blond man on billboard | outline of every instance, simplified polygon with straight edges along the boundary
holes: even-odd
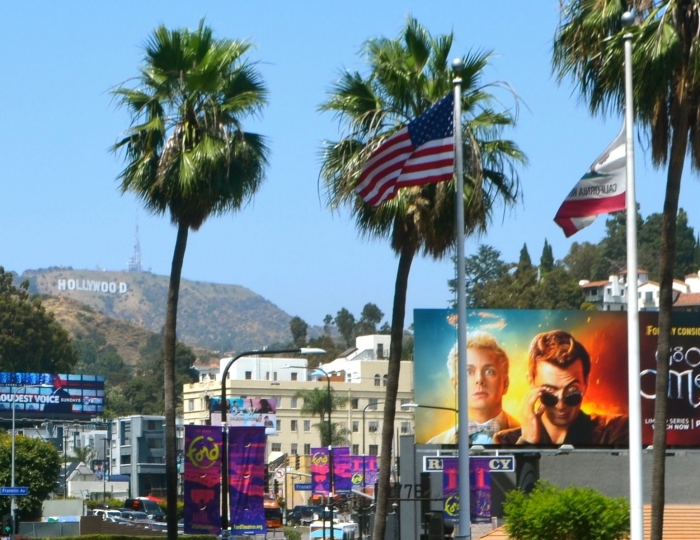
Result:
[[[520,422],[503,410],[502,399],[509,387],[509,360],[507,354],[490,334],[479,332],[468,336],[467,344],[468,404],[470,443],[475,444],[492,444],[494,434],[499,431],[518,427]],[[458,383],[458,351],[456,343],[448,354],[447,367],[456,396],[459,390]],[[458,444],[458,425],[428,440],[428,444]]]
[[[591,368],[590,357],[584,346],[570,334],[561,329],[537,334],[530,345],[528,377],[531,388],[525,396],[521,410],[521,427],[500,432],[494,436],[493,442],[497,444],[539,445],[566,444],[586,446],[628,446],[629,429],[627,416],[587,414],[580,409],[587,392]]]

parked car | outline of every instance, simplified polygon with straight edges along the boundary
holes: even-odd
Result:
[[[126,499],[124,505],[128,510],[144,512],[148,514],[148,518],[157,521],[165,521],[165,515],[162,509],[157,502],[146,497],[137,497],[139,498]]]
[[[297,505],[289,513],[287,517],[287,523],[291,525],[307,525],[320,518],[319,513],[323,514],[323,509],[319,506]]]

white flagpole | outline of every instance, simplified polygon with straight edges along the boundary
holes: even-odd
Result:
[[[460,74],[464,66],[462,59],[458,58],[452,61],[454,92],[454,122],[455,154],[455,189],[457,252],[457,275],[458,363],[458,408],[460,412],[458,423],[458,473],[459,509],[459,527],[455,538],[471,540],[470,503],[468,409],[466,350],[466,307],[464,226],[465,220],[463,199],[464,195],[461,129],[461,86],[462,80]]]
[[[643,540],[643,502],[642,493],[643,485],[641,419],[640,376],[640,355],[638,297],[637,236],[634,155],[634,114],[632,64],[632,41],[633,35],[627,31],[624,35],[625,80],[626,167],[627,249],[628,363],[629,421],[630,508],[631,514],[630,540]],[[622,17],[622,25],[629,28],[634,22],[633,13],[625,12]]]

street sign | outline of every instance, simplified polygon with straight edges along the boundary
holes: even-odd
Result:
[[[295,483],[293,488],[297,491],[311,491],[312,489],[312,483]]]
[[[7,496],[24,496],[29,494],[29,487],[15,487],[0,487],[0,495]]]
[[[277,479],[281,479],[285,476],[285,472],[284,468],[277,468],[276,470],[275,468],[274,474]]]
[[[515,472],[515,458],[511,455],[499,455],[497,456],[493,456],[489,461],[490,472]],[[443,462],[444,456],[423,456],[423,472],[438,472],[443,470]]]

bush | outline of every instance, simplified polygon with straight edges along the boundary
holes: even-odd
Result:
[[[292,527],[287,527],[286,525],[283,530],[284,530],[284,537],[288,540],[301,540],[302,535],[300,531]]]
[[[628,537],[630,529],[629,506],[627,499],[608,497],[593,489],[570,486],[562,489],[540,480],[529,496],[515,489],[508,493],[504,507],[505,519],[505,529],[513,540],[621,540]]]

